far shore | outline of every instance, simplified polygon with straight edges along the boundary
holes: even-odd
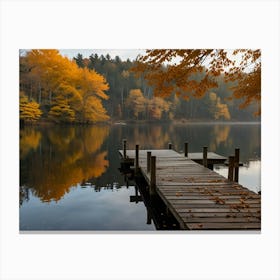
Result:
[[[181,126],[190,125],[232,125],[261,124],[261,121],[244,121],[236,120],[226,121],[216,120],[218,121],[212,120],[189,120],[184,119],[180,120],[165,120],[167,121],[161,120],[160,121],[154,120],[111,120],[106,122],[88,123],[56,123],[45,120],[41,120],[36,122],[28,122],[20,125],[20,127],[29,126],[38,126],[42,127],[57,126],[81,126],[104,125],[133,125],[156,124],[164,124],[183,125]]]

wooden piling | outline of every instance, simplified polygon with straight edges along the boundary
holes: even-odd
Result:
[[[204,146],[206,147],[203,147],[203,166],[206,167],[207,167],[207,151],[208,147]]]
[[[146,224],[150,225],[152,221],[151,215],[149,210],[147,208],[147,223]]]
[[[148,200],[153,206],[152,210],[156,207],[154,203],[158,202],[158,197],[168,207],[172,216],[176,219],[180,229],[195,230],[244,230],[261,229],[261,195],[252,192],[236,182],[228,180],[233,178],[233,173],[229,174],[229,178],[225,178],[216,172],[210,170],[191,160],[192,154],[190,153],[187,159],[182,154],[167,149],[160,150],[139,150],[139,169],[141,169],[141,174],[146,181],[145,185],[148,189],[148,193],[156,195],[150,195]],[[152,153],[151,160],[151,170],[149,175],[146,170],[146,157],[148,151]],[[135,149],[126,151],[129,160],[135,159]],[[220,196],[212,200],[206,193],[210,194],[215,190]],[[207,153],[208,168],[211,163],[212,153]],[[235,153],[229,160],[231,168],[234,171],[234,164],[231,163]],[[201,164],[202,158],[202,150],[198,155]],[[251,198],[244,201],[243,196]],[[136,201],[136,197],[133,197],[132,201]],[[123,150],[119,153],[123,156]],[[245,209],[251,209],[249,212]],[[203,192],[200,191],[202,186]],[[151,212],[152,216],[155,213]],[[228,215],[232,213],[235,215]]]
[[[138,172],[139,170],[139,144],[136,144],[135,149],[135,171]]]
[[[233,181],[234,169],[234,156],[229,156],[229,160],[228,171],[228,179],[229,181]]]
[[[151,153],[149,150],[147,153],[147,173],[150,173],[151,165]]]
[[[156,156],[151,156],[151,166],[150,183],[150,194],[153,195],[156,193]]]
[[[237,182],[239,181],[239,163],[240,153],[240,149],[238,148],[235,149],[234,165],[234,181]]]
[[[123,139],[123,158],[126,159],[126,146],[127,140],[125,139]]]
[[[140,200],[139,199],[138,188],[139,187],[135,186],[135,199],[136,205]]]
[[[172,149],[172,143],[169,143],[168,145],[168,149]]]
[[[188,142],[185,142],[184,145],[184,149],[185,157],[188,157]]]

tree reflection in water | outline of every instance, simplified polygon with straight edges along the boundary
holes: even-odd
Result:
[[[184,142],[189,142],[189,152],[201,152],[203,146],[208,146],[208,150],[226,156],[233,154],[236,147],[240,148],[240,162],[249,163],[252,159],[260,161],[260,124],[193,124],[189,123],[179,124],[158,124],[108,125],[73,127],[74,126],[26,127],[20,131],[20,187],[19,191],[20,213],[20,226],[21,230],[32,229],[53,229],[78,230],[87,229],[101,230],[128,229],[133,230],[174,229],[178,226],[174,221],[170,222],[163,205],[162,210],[154,209],[154,201],[152,204],[142,201],[134,188],[135,182],[131,181],[127,184],[119,172],[120,162],[118,152],[121,147],[122,139],[127,138],[128,149],[134,149],[136,142],[143,149],[166,149],[170,141],[173,145],[174,149],[183,152]],[[256,186],[260,177],[260,169],[248,165],[247,178],[257,178]],[[240,174],[240,182],[244,176],[241,169]]]
[[[22,130],[20,139],[21,181],[20,186],[24,185],[30,187],[33,194],[45,202],[60,200],[69,191],[71,187],[87,180],[101,176],[106,170],[109,164],[107,158],[107,151],[101,148],[104,141],[108,136],[109,132],[108,126],[93,126],[86,129],[81,129],[73,127],[53,127],[45,131],[42,129],[29,128]]]

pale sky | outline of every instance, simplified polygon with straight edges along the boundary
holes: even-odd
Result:
[[[136,60],[137,55],[141,54],[141,55],[145,54],[145,50],[143,49],[59,49],[59,51],[62,55],[67,57],[70,59],[77,56],[78,52],[82,54],[84,58],[88,58],[91,54],[98,54],[99,58],[102,55],[106,56],[108,54],[110,55],[113,60],[116,56],[120,57],[122,61],[126,61],[128,59],[132,60],[130,61]],[[233,59],[236,61],[236,65],[240,65],[239,64],[241,60],[241,55],[239,54],[234,57],[232,55],[232,51],[234,50],[227,50],[229,59]],[[245,69],[245,72],[250,72],[253,65],[252,66]],[[176,58],[172,61],[177,63],[181,60]],[[204,64],[207,65],[207,61],[205,61]]]
[[[140,49],[59,49],[60,53],[64,56],[66,56],[70,59],[77,56],[78,52],[82,54],[84,58],[88,58],[91,54],[98,54],[98,56],[102,55],[102,53],[105,57],[107,53],[108,54],[112,57],[110,58],[115,58],[116,56],[120,57],[122,61],[126,61],[129,58],[131,61],[136,59],[137,55],[140,54],[144,54],[146,50]]]

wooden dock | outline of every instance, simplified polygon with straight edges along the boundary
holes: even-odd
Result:
[[[125,157],[128,161],[134,159],[136,171],[139,171],[145,179],[151,190],[151,194],[157,194],[165,204],[167,208],[173,215],[180,225],[180,229],[197,230],[261,230],[261,196],[245,188],[236,182],[231,181],[215,172],[195,162],[190,158],[191,154],[187,157],[170,149],[165,150],[137,150],[125,150]],[[124,151],[120,149],[119,153],[124,159]],[[155,171],[152,170],[151,164],[156,166]],[[150,157],[154,158],[155,163],[151,163]],[[138,157],[138,162],[135,161]],[[155,173],[155,178],[152,174]]]

